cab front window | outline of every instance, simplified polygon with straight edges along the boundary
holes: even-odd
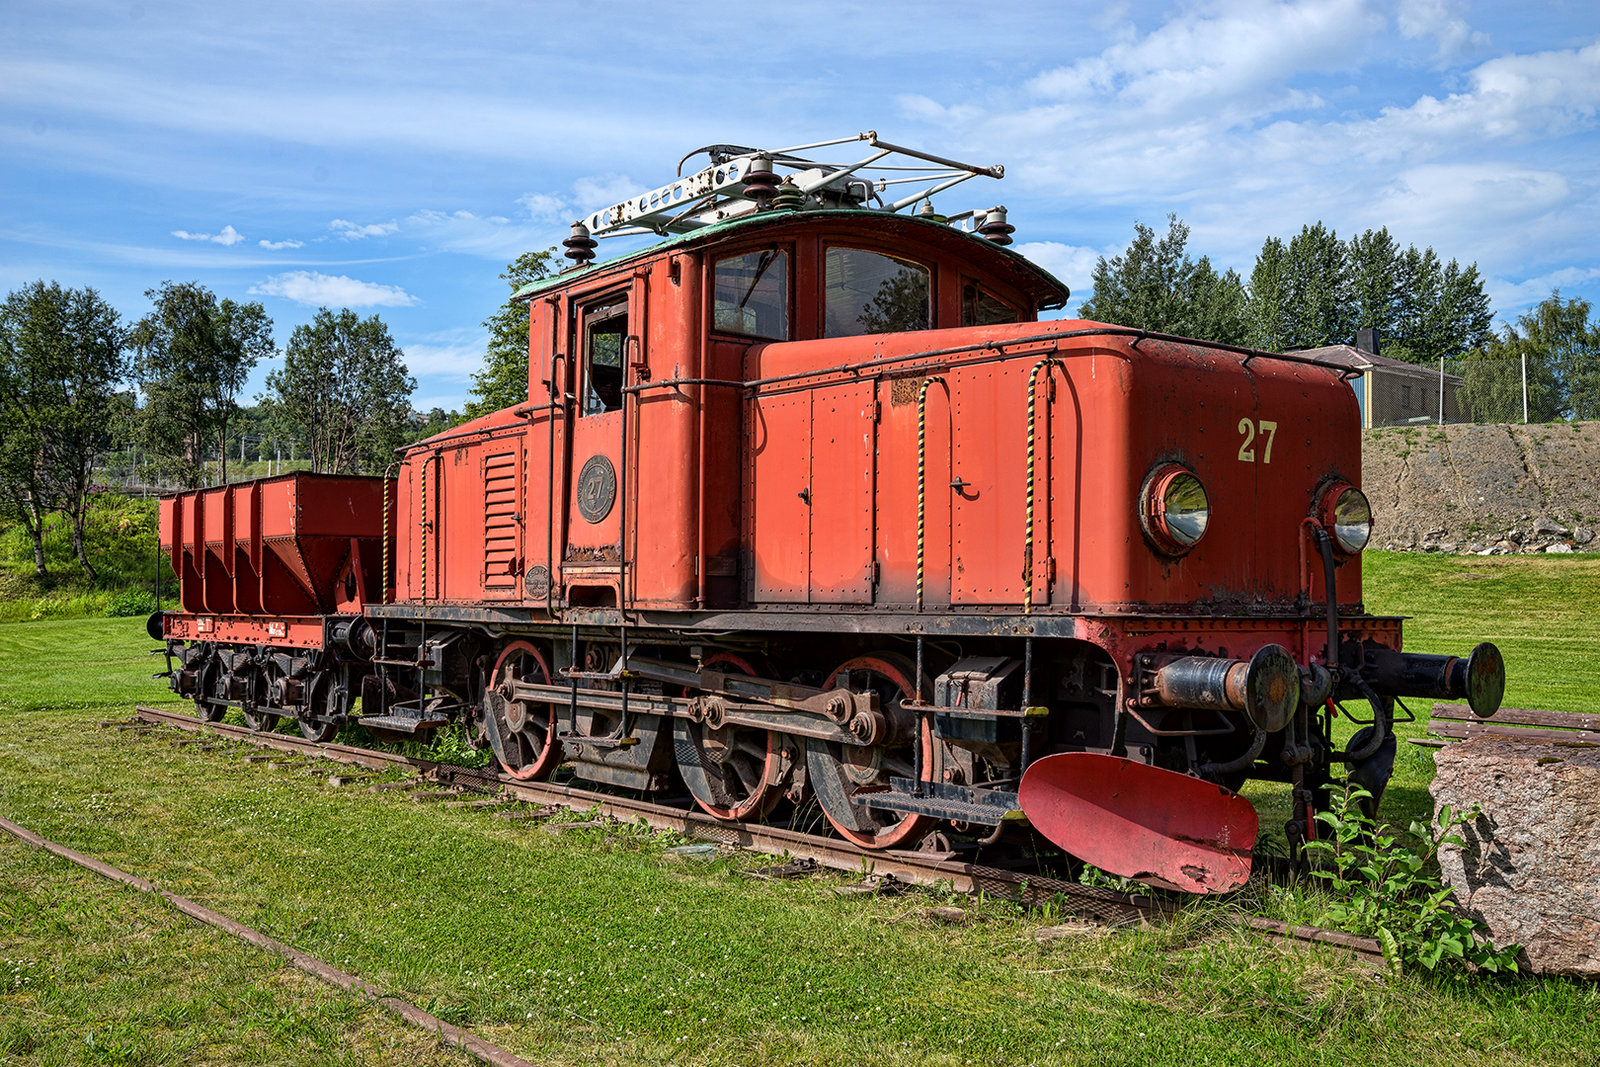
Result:
[[[838,337],[929,329],[931,325],[931,272],[927,266],[862,249],[835,247],[826,249],[825,264],[826,297],[824,337]]]
[[[789,257],[785,250],[773,248],[722,258],[714,266],[714,303],[713,328],[718,331],[772,340],[789,339]]]

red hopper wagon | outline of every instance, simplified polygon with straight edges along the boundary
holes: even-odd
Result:
[[[540,779],[567,765],[576,777],[642,791],[684,787],[713,817],[760,820],[814,801],[837,833],[867,848],[970,847],[1030,826],[1068,853],[1115,873],[1204,893],[1232,889],[1248,875],[1257,814],[1236,792],[1248,778],[1288,782],[1293,794],[1292,843],[1312,833],[1337,768],[1380,795],[1393,763],[1396,697],[1466,698],[1481,715],[1497,709],[1505,673],[1491,644],[1460,658],[1402,652],[1400,619],[1365,612],[1360,567],[1372,520],[1360,488],[1360,428],[1347,370],[1307,359],[1038,314],[1066,303],[1067,288],[1011,249],[1005,209],[934,215],[929,197],[963,180],[1002,174],[863,136],[778,151],[710,145],[705,168],[575,222],[565,272],[516,294],[529,311],[528,401],[408,447],[393,481],[295,476],[168,498],[162,539],[182,580],[183,608],[152,621],[178,662],[171,683],[210,717],[236,706],[253,723],[285,715],[316,737],[355,717],[387,737],[461,724],[514,776]],[[661,238],[649,247],[597,265],[594,235],[625,231]],[[1332,740],[1338,715],[1364,724],[1346,746]],[[850,145],[861,155],[827,162],[816,151]]]

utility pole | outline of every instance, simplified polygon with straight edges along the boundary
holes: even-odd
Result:
[[[1526,352],[1524,351],[1521,355],[1522,388],[1523,408],[1523,420],[1524,424],[1528,424],[1528,397],[1526,363]]]

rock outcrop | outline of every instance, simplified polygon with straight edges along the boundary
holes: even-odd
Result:
[[[1368,430],[1364,432],[1362,483],[1374,509],[1373,547],[1488,555],[1600,551],[1595,532],[1600,514],[1600,422],[1539,425],[1425,425]]]
[[[1522,944],[1529,967],[1537,973],[1600,977],[1600,746],[1588,741],[1534,741],[1483,736],[1439,749],[1436,776],[1430,788],[1436,804],[1464,810],[1476,804],[1482,813],[1463,828],[1464,846],[1446,846],[1440,855],[1441,871],[1465,909],[1486,924],[1495,945]]]

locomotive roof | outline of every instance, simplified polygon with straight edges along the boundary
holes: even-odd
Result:
[[[1071,293],[1068,287],[1045,270],[1012,249],[941,222],[910,215],[866,209],[822,208],[794,210],[776,209],[738,216],[686,233],[673,235],[648,247],[606,261],[560,273],[522,286],[511,298],[513,302],[526,302],[542,292],[559,289],[627,264],[657,257],[677,249],[719,242],[765,228],[842,222],[879,232],[902,232],[912,240],[964,255],[981,269],[1000,273],[1034,299],[1037,310],[1063,306]]]

